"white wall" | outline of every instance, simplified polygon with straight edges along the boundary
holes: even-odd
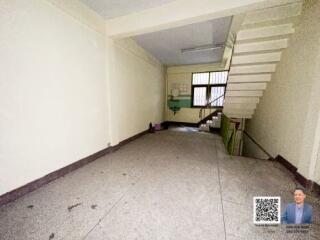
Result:
[[[309,174],[314,170],[310,169],[312,160],[312,152],[315,146],[320,143],[315,143],[316,136],[315,131],[319,117],[320,105],[319,77],[320,69],[318,62],[320,54],[320,1],[306,1],[300,22],[296,29],[296,33],[289,39],[289,47],[283,52],[281,60],[274,75],[265,92],[252,119],[248,121],[246,127],[248,132],[269,152],[274,156],[279,154],[296,166],[301,174],[307,178],[314,180],[314,174]],[[259,154],[254,147],[247,145],[245,150],[254,156]]]
[[[136,134],[147,129],[150,122],[155,123],[159,123],[163,121],[164,102],[164,90],[165,84],[164,75],[165,73],[162,65],[148,54],[131,39],[126,39],[118,41],[109,40],[107,42],[107,57],[111,63],[109,64],[110,73],[108,77],[110,85],[110,95],[112,100],[111,111],[112,124],[119,130],[114,130],[113,139],[112,143],[115,144]]]
[[[316,162],[314,170],[314,181],[318,184],[320,185],[320,150],[319,152],[320,146],[320,142],[319,142],[317,155]]]
[[[30,182],[107,147],[109,143],[114,144],[143,130],[147,129],[149,121],[161,121],[163,108],[161,89],[164,85],[162,66],[154,60],[152,62],[149,55],[137,46],[130,52],[115,45],[112,40],[106,39],[102,27],[103,23],[101,19],[76,1],[72,1],[57,6],[45,0],[11,1],[0,1],[0,167],[0,195]],[[143,106],[144,98],[148,103]],[[71,2],[75,5],[67,6]],[[116,108],[120,112],[113,112]]]

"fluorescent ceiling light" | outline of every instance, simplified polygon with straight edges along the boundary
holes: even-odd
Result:
[[[220,49],[224,47],[224,44],[210,44],[212,45],[207,45],[191,48],[181,49],[181,53],[184,54],[184,53],[195,52],[204,51],[215,50]]]

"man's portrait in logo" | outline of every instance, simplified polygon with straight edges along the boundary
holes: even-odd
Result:
[[[303,187],[296,187],[294,191],[294,203],[290,203],[286,206],[285,210],[282,215],[281,219],[281,223],[284,224],[311,224],[312,222],[312,208],[309,204],[305,203],[306,193]]]

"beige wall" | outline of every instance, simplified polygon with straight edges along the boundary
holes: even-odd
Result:
[[[163,121],[165,81],[164,77],[165,73],[164,69],[160,63],[147,53],[132,40],[128,39],[115,41],[107,39],[107,57],[110,62],[107,68],[109,69],[108,80],[110,85],[109,92],[111,99],[111,111],[113,138],[112,142],[115,144],[138,133],[147,129],[150,122],[155,123],[159,123]]]
[[[182,84],[187,85],[186,92],[181,93],[187,97],[184,98],[191,98],[191,89],[192,73],[196,72],[217,71],[225,70],[225,66],[219,63],[214,64],[192,65],[175,66],[167,68],[167,82],[166,87],[167,99],[168,99],[172,89],[177,84]],[[199,116],[199,112],[200,108],[181,108],[175,115],[168,107],[166,101],[165,114],[165,120],[168,121],[181,122],[196,123],[200,121]]]
[[[319,142],[317,155],[316,162],[314,170],[314,181],[319,184],[320,184],[320,150],[319,152],[320,146],[320,142]]]
[[[264,94],[252,119],[247,122],[246,129],[264,148],[274,156],[279,154],[296,166],[301,174],[308,178],[313,178],[310,173],[310,166],[314,144],[318,145],[320,143],[315,143],[315,131],[319,116],[320,105],[319,76],[320,70],[319,66],[320,40],[320,1],[307,1],[299,24],[296,28],[296,33],[290,37],[289,46],[283,53],[281,61],[278,65],[275,73]],[[246,145],[246,152],[254,156],[259,154],[253,145]]]
[[[309,118],[315,126],[315,128],[309,127],[309,132],[312,133],[314,137],[314,141],[312,145],[310,164],[308,165],[310,178],[319,184],[320,184],[320,90],[320,52],[320,48],[319,46],[318,57],[314,61],[316,65],[315,70],[315,80],[312,87],[312,100],[309,105],[309,111],[310,115]],[[317,6],[318,8],[318,24],[320,20],[320,5],[319,2]],[[320,34],[318,34],[318,39],[320,45]]]
[[[26,1],[12,0],[10,1],[0,1],[0,162],[0,195],[14,189],[94,153],[148,128],[148,122],[162,121],[162,114],[164,107],[163,95],[164,81],[163,66],[130,40],[115,42],[106,38],[103,27],[104,23],[102,19],[76,1],[32,0]]]

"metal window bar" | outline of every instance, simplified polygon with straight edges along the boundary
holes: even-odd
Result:
[[[202,119],[202,111],[205,111],[206,108],[213,103],[223,97],[224,97],[224,94],[222,94],[222,95],[216,98],[212,101],[209,102],[204,106],[200,109],[199,114],[199,118]]]

